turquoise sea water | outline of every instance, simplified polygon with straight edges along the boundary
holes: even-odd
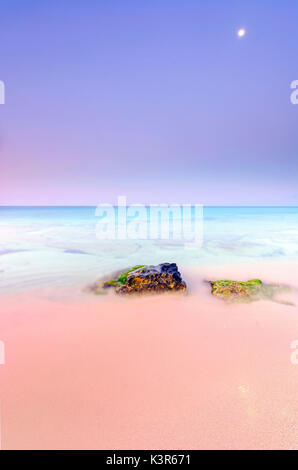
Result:
[[[52,285],[83,285],[102,275],[133,264],[151,264],[168,261],[177,263],[181,266],[194,266],[210,264],[240,263],[275,260],[298,260],[298,207],[203,207],[203,246],[190,245],[185,248],[183,241],[154,239],[138,240],[99,240],[96,235],[96,226],[100,219],[95,214],[95,207],[0,207],[0,292],[15,291],[33,287],[44,287]],[[141,218],[140,223],[145,223]]]

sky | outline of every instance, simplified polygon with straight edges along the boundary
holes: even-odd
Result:
[[[0,0],[0,78],[5,84],[5,104],[0,106],[0,205],[95,205],[106,202],[116,203],[118,195],[125,195],[129,203],[195,203],[207,205],[298,205],[298,105],[290,104],[291,82],[298,79],[298,0],[50,0]],[[246,28],[246,36],[239,38],[236,31],[242,27]]]

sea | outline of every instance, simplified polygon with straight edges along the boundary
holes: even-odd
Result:
[[[139,217],[137,226],[134,215],[127,219],[127,228],[133,220],[135,228],[142,229],[146,225],[142,238],[130,238],[126,235],[120,239],[115,234],[109,239],[104,239],[101,228],[112,220],[109,211],[107,219],[103,221],[103,212],[91,206],[69,207],[58,206],[40,207],[16,207],[0,206],[0,294],[22,291],[28,289],[51,286],[84,286],[94,280],[117,270],[140,264],[156,264],[164,262],[176,262],[181,269],[190,266],[223,265],[298,260],[298,207],[215,207],[205,206],[198,214],[199,220],[193,220],[196,216],[196,212],[191,212],[192,224],[197,223],[201,238],[195,242],[187,241],[173,235],[173,220],[169,222],[169,237],[157,230],[155,238],[150,238],[150,225],[162,222],[160,217],[158,221],[150,219],[150,211],[146,208],[146,221],[143,215]],[[117,208],[115,208],[117,225]]]

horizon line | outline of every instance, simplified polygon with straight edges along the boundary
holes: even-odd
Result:
[[[282,204],[278,205],[262,204],[257,205],[255,204],[250,205],[248,204],[214,204],[190,203],[185,202],[181,203],[140,203],[145,206],[164,204],[167,204],[168,206],[180,204],[181,205],[200,205],[204,207],[240,207],[244,208],[249,207],[249,208],[256,207],[262,208],[266,207],[271,208],[277,208],[275,207],[286,208],[291,207],[298,208],[298,204]],[[100,204],[76,204],[72,205],[68,204],[50,204],[36,205],[30,204],[26,205],[22,204],[21,205],[15,204],[0,204],[0,208],[19,208],[23,207],[41,208],[47,208],[51,207],[56,208],[79,208],[77,207],[86,208],[95,208]],[[132,206],[139,203],[131,203],[126,206]],[[116,207],[118,205],[116,204],[109,203]]]

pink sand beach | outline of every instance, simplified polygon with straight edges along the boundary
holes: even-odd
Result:
[[[0,79],[0,450],[111,450],[298,449],[298,72],[297,68],[298,0],[167,0],[157,1],[91,0],[1,1],[0,32],[1,56]],[[229,289],[234,303],[220,297],[216,288]],[[143,290],[170,290],[159,295],[140,295]],[[111,290],[95,283],[109,279]],[[239,281],[214,284],[213,280]]]
[[[291,362],[291,343],[298,338],[298,307],[266,301],[230,305],[212,296],[208,285],[202,281],[207,278],[234,278],[244,280],[257,277],[272,282],[278,280],[298,287],[298,274],[295,263],[268,263],[260,265],[219,266],[180,270],[189,286],[189,294],[134,298],[119,298],[114,295],[98,296],[82,293],[80,289],[53,288],[34,290],[1,297],[0,338],[5,343],[5,364],[0,365],[1,435],[1,449],[274,449],[298,449],[298,366]],[[283,295],[283,299],[298,304],[298,295],[294,292]]]

